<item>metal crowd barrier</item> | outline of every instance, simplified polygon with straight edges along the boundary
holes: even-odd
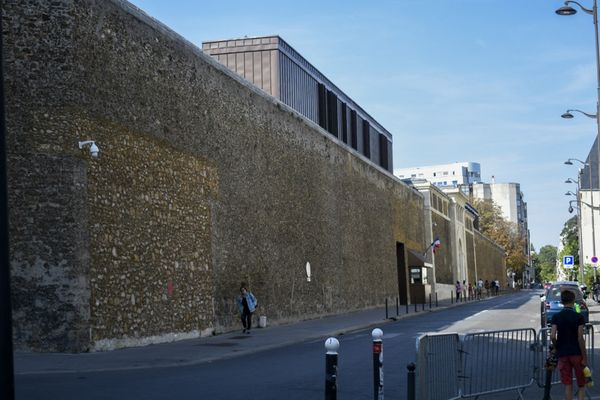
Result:
[[[534,329],[517,329],[475,333],[464,336],[461,345],[462,363],[461,374],[458,378],[461,383],[460,397],[476,397],[481,395],[514,390],[518,392],[519,398],[523,398],[521,393],[535,382],[534,374],[536,363],[536,333]]]
[[[455,398],[459,389],[459,382],[455,379],[459,375],[460,367],[460,339],[458,334],[433,334],[431,335],[423,335],[417,341],[417,369],[416,367],[417,398],[422,399],[436,399],[443,400]]]
[[[543,388],[545,381],[545,364],[549,349],[549,328],[543,328],[537,334],[533,328],[502,330],[467,334],[461,337],[457,334],[441,334],[423,335],[417,339],[416,398],[420,400],[445,400],[475,397],[513,390],[517,392],[520,399],[525,389],[536,383]],[[594,369],[594,332],[592,324],[586,324],[585,335],[589,366]],[[552,382],[559,383],[559,374],[555,369]]]
[[[536,377],[536,381],[539,387],[543,387],[545,383],[545,375],[546,371],[544,367],[545,362],[549,354],[551,341],[550,340],[551,327],[539,329],[537,341],[538,345],[538,351]],[[594,371],[594,350],[595,346],[594,341],[594,329],[592,324],[589,323],[585,325],[584,336],[587,352],[588,366]],[[555,368],[552,374],[552,379],[551,381],[552,385],[560,383],[560,376],[557,368]]]

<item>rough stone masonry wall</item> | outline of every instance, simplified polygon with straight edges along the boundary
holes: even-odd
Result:
[[[504,249],[477,231],[475,231],[475,247],[477,267],[477,276],[484,281],[487,280],[498,280],[502,288],[505,288],[507,283]]]
[[[372,164],[341,146],[320,128],[244,83],[175,34],[121,1],[68,0],[52,1],[6,1],[3,18],[5,28],[11,248],[17,347],[75,351],[123,346],[231,329],[239,325],[235,300],[241,280],[247,282],[260,301],[260,311],[273,324],[378,305],[398,292],[396,241],[416,250],[424,248],[423,202],[421,196]],[[102,152],[97,160],[77,147],[77,140],[95,139]],[[305,262],[312,263],[312,280],[306,281]]]

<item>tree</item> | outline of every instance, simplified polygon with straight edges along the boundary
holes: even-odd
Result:
[[[579,245],[578,232],[577,217],[573,216],[565,222],[564,226],[561,232],[561,241],[563,248],[558,256],[561,258],[566,255],[572,255],[574,258],[574,267],[570,270],[563,270],[568,277],[570,275],[569,279],[576,279],[579,275],[580,260],[579,257]]]
[[[528,258],[526,252],[526,237],[517,224],[504,219],[502,213],[501,208],[491,200],[474,199],[473,204],[479,214],[479,230],[486,236],[504,248],[506,253],[506,266],[518,274],[523,272],[524,267],[528,262]]]
[[[543,282],[548,281],[553,281],[557,279],[556,272],[556,263],[558,251],[557,247],[550,245],[546,245],[541,247],[539,253],[535,254],[534,256],[536,267],[536,273],[539,277],[539,280]]]

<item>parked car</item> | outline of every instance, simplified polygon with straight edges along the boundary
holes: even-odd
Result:
[[[542,301],[541,314],[541,322],[542,328],[551,324],[552,317],[562,310],[563,306],[560,300],[560,293],[564,290],[572,290],[575,294],[575,302],[579,307],[580,313],[584,316],[586,323],[589,321],[589,311],[585,299],[586,297],[577,282],[564,281],[562,282],[556,282],[549,286],[541,297]]]

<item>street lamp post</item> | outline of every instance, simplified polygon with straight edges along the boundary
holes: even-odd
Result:
[[[600,100],[600,49],[599,42],[598,19],[597,0],[593,0],[592,7],[591,9],[584,7],[576,1],[569,0],[564,2],[564,6],[556,10],[556,14],[566,16],[573,15],[577,12],[576,8],[570,7],[570,4],[575,4],[584,12],[590,15],[592,15],[593,19],[595,39],[596,76],[597,80],[597,95],[596,112],[595,116],[584,113],[583,114],[589,117],[596,119],[597,132],[596,139],[596,145],[598,177],[599,184],[600,182]],[[589,169],[591,182],[592,167],[591,156]],[[594,188],[590,182],[590,194],[593,192]],[[593,220],[594,211],[592,207],[592,227],[594,227]],[[593,257],[597,256],[594,248],[593,253]],[[595,237],[593,240],[593,245],[595,248]]]
[[[580,169],[578,173],[578,179],[576,180],[577,186],[577,192],[575,193],[569,191],[564,195],[572,195],[576,197],[577,219],[578,234],[579,248],[579,256],[580,282],[583,284],[585,278],[584,273],[584,265],[583,248],[581,214],[581,205],[580,192],[582,173],[582,169]],[[569,159],[564,163],[572,166],[572,160],[581,161],[574,159]],[[573,211],[571,203],[574,201],[569,201],[569,212]]]
[[[592,177],[591,158],[589,164],[583,161],[575,158],[570,158],[564,163],[568,165],[573,165],[573,161],[576,161],[582,164],[584,167],[588,167],[589,174],[590,208],[591,218],[592,250],[592,258],[596,256],[596,248],[594,212],[594,199],[592,187]],[[579,177],[576,182],[577,184],[577,199],[583,203],[583,197],[581,187],[582,170],[580,170]],[[596,268],[594,268],[594,283],[596,280]],[[580,210],[580,224],[582,221],[582,210]],[[580,228],[583,235],[583,230],[581,226]],[[580,261],[583,263],[584,260]],[[579,244],[582,246],[582,243]],[[569,112],[570,110],[566,111]],[[565,181],[568,182],[569,180]]]
[[[579,249],[579,267],[580,271],[579,275],[580,275],[582,285],[584,281],[583,254],[582,236],[581,221],[581,215],[580,211],[581,209],[579,205],[579,199],[575,200],[569,202],[569,212],[572,213],[573,209],[572,203],[575,202],[577,203],[575,207],[577,211],[577,225],[578,229]]]

